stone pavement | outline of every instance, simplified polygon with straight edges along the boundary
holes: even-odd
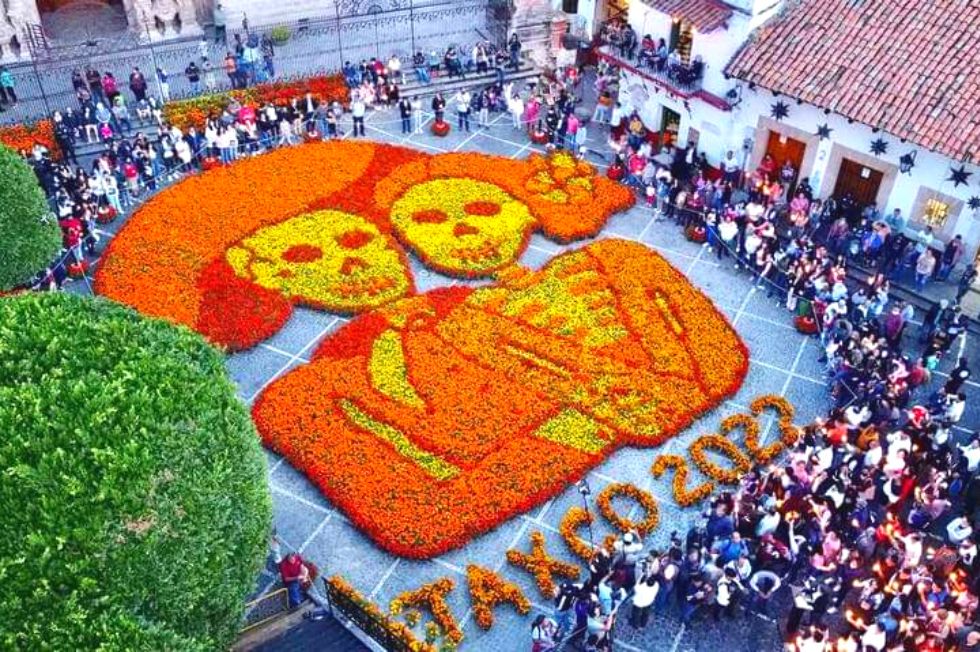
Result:
[[[648,470],[659,452],[682,453],[697,435],[716,431],[723,416],[742,411],[754,397],[768,392],[786,396],[795,406],[799,425],[827,411],[829,402],[817,341],[797,334],[785,309],[754,288],[750,278],[733,270],[729,261],[720,263],[705,248],[686,241],[678,227],[670,222],[657,223],[647,207],[640,205],[611,219],[598,237],[634,239],[656,250],[702,289],[729,318],[752,353],[746,383],[734,397],[657,450],[623,448],[587,475],[594,494],[611,482],[631,482],[652,492],[660,502],[661,524],[647,545],[664,546],[672,529],[683,533],[697,516],[696,510],[681,510],[673,503],[669,476],[655,480]],[[528,574],[506,564],[505,551],[510,548],[527,549],[531,531],[543,532],[550,555],[574,562],[557,532],[560,521],[569,508],[582,502],[574,486],[531,512],[512,519],[463,548],[426,561],[400,559],[380,550],[278,454],[266,451],[277,532],[287,545],[314,560],[326,574],[340,574],[383,607],[397,594],[443,576],[453,577],[457,587],[448,600],[466,635],[463,650],[527,650],[531,618],[521,618],[505,607],[497,611],[495,627],[485,633],[474,624],[466,595],[465,566],[473,562],[499,571],[505,578],[520,585],[539,612],[551,610]],[[743,615],[734,623],[715,624],[703,616],[684,628],[673,615],[655,620],[644,632],[633,632],[624,621],[618,627],[616,649],[631,652],[658,650],[673,652],[718,649],[734,652],[775,652],[781,648],[775,623]],[[254,349],[228,357],[228,368],[243,401],[249,405],[270,382],[306,362],[320,341],[348,321],[341,317],[299,308],[281,332]],[[489,129],[460,134],[455,128],[447,138],[436,138],[427,132],[406,137],[399,134],[399,119],[393,110],[370,113],[367,121],[368,137],[432,152],[477,151],[515,158],[542,151],[511,125],[507,116],[497,116]],[[535,234],[521,263],[536,269],[565,248]],[[459,283],[427,270],[410,260],[420,291]],[[962,424],[973,427],[980,423],[980,401],[972,401]],[[604,152],[605,131],[592,126],[588,145]],[[99,247],[105,247],[122,220],[109,226]],[[612,530],[599,518],[595,534],[600,539]],[[71,283],[69,291],[89,292],[85,281]],[[258,586],[260,592],[272,587],[274,580],[267,575]],[[965,340],[964,351],[976,354],[976,340]],[[602,169],[604,160],[594,153],[589,157]],[[953,363],[945,359],[941,369],[948,370]],[[772,422],[766,422],[764,431],[768,437]],[[691,483],[700,481],[695,470]]]

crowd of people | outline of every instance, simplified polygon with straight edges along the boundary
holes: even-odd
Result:
[[[669,47],[665,37],[656,38],[647,33],[639,39],[636,32],[629,23],[621,19],[614,19],[603,24],[598,35],[599,42],[614,49],[622,59],[634,63],[638,66],[667,76],[675,82],[683,86],[687,86],[701,79],[704,73],[704,63],[700,56],[695,56],[690,62],[686,62],[678,47]]]
[[[600,548],[589,566],[589,581],[562,585],[555,601],[555,618],[540,617],[531,632],[536,652],[582,640],[585,650],[611,650],[614,631],[647,628],[651,612],[672,613],[689,625],[700,619],[777,618],[788,648],[794,652],[928,652],[980,650],[980,632],[974,624],[980,585],[975,529],[980,495],[980,439],[973,435],[958,444],[950,431],[962,414],[963,384],[970,374],[966,361],[962,359],[946,382],[914,388],[887,363],[870,375],[878,381],[857,400],[804,428],[799,441],[780,462],[756,468],[744,477],[735,492],[719,494],[683,538],[674,532],[666,548],[647,549],[636,532],[622,535],[611,549]],[[618,615],[628,616],[628,623],[615,627]],[[916,405],[899,408],[907,398]]]
[[[913,306],[890,297],[891,282],[912,280],[920,288],[933,279],[947,281],[966,251],[959,235],[940,249],[930,229],[914,235],[898,209],[883,217],[875,206],[860,206],[849,196],[819,200],[788,160],[781,165],[767,154],[755,171],[746,172],[730,151],[716,169],[692,148],[656,147],[638,115],[622,111],[600,68],[596,89],[600,97],[593,121],[610,123],[611,177],[634,187],[658,221],[673,220],[720,261],[729,258],[737,273],[750,274],[756,287],[795,313],[797,328],[820,337],[832,403],[829,414],[806,426],[798,442],[775,463],[754,467],[735,492],[719,494],[683,538],[674,533],[667,548],[648,550],[635,532],[622,536],[611,550],[598,548],[586,583],[564,585],[556,598],[554,619],[541,616],[532,629],[533,649],[539,652],[579,641],[586,650],[611,650],[617,614],[629,612],[628,628],[646,628],[651,612],[673,613],[687,624],[701,618],[767,617],[777,619],[788,649],[797,652],[963,651],[980,649],[980,630],[975,625],[980,579],[975,533],[980,515],[980,434],[961,428],[972,370],[960,352],[968,321],[955,301],[941,300],[916,321]],[[977,276],[970,264],[957,280],[960,299]],[[857,262],[870,270],[863,282],[851,281],[847,270]],[[947,375],[938,371],[942,359],[949,359]]]
[[[675,221],[719,261],[726,260],[795,315],[797,326],[820,337],[833,406],[828,415],[807,426],[798,442],[779,462],[755,468],[734,492],[720,494],[684,538],[676,534],[665,549],[648,549],[636,533],[624,534],[612,550],[598,549],[586,583],[565,585],[556,598],[556,618],[537,618],[532,631],[535,651],[549,650],[573,638],[589,650],[611,650],[617,614],[629,612],[629,627],[644,629],[652,612],[673,612],[684,621],[741,617],[742,610],[778,619],[788,645],[800,652],[980,650],[980,632],[973,626],[980,580],[974,537],[980,493],[980,437],[959,427],[969,396],[970,363],[957,353],[968,323],[955,301],[942,301],[917,320],[912,305],[892,300],[892,282],[949,280],[966,251],[959,237],[940,248],[930,230],[913,236],[899,210],[883,217],[875,206],[859,206],[851,197],[819,199],[791,163],[766,158],[751,172],[730,151],[716,168],[695,151],[657,144],[639,118],[616,101],[618,72],[603,62],[597,71],[593,130],[609,125],[610,176],[633,186],[659,222]],[[233,102],[199,128],[179,129],[162,119],[167,73],[155,71],[161,98],[152,93],[143,72],[135,68],[122,85],[109,73],[88,69],[72,75],[79,106],[54,115],[56,137],[66,159],[55,163],[41,145],[24,153],[52,201],[65,235],[65,254],[37,277],[35,286],[59,286],[70,267],[95,254],[100,214],[125,212],[146,193],[203,167],[307,139],[339,137],[345,108],[306,96],[284,105],[244,106]],[[523,89],[496,82],[473,92],[463,89],[449,97],[400,94],[407,72],[395,55],[343,67],[351,92],[351,136],[365,136],[364,118],[371,107],[397,106],[403,133],[420,132],[426,108],[441,122],[447,110],[456,113],[458,129],[469,130],[471,111],[480,127],[489,127],[491,113],[509,111],[513,127],[584,155],[586,126],[577,113],[581,71],[572,67]],[[416,52],[410,67],[423,85],[435,74],[459,75],[512,65],[520,42],[504,51],[478,45],[466,54],[451,48],[433,57]],[[78,165],[75,144],[102,141],[104,150],[87,165]],[[957,278],[961,298],[977,272],[970,266]],[[857,284],[847,273],[857,262],[872,271]],[[254,66],[231,84],[254,83]],[[938,372],[942,359],[952,359],[948,375]],[[634,48],[619,34],[620,47]]]
[[[433,49],[428,55],[421,49],[411,55],[411,61],[405,61],[395,52],[386,61],[378,58],[362,59],[358,65],[346,60],[342,70],[349,87],[353,89],[368,84],[372,86],[376,95],[381,95],[386,84],[404,84],[409,77],[405,67],[410,66],[416,80],[423,85],[431,83],[433,78],[442,76],[464,80],[467,74],[483,74],[495,69],[497,73],[497,83],[502,86],[506,69],[518,70],[523,45],[515,32],[509,39],[506,48],[499,47],[488,41],[478,41],[469,49],[451,44],[441,51]]]
[[[34,288],[59,288],[75,269],[83,271],[95,256],[99,236],[98,221],[122,214],[158,188],[217,162],[227,164],[238,158],[309,140],[344,136],[341,121],[349,110],[351,122],[348,135],[364,136],[367,111],[395,106],[400,110],[403,133],[420,133],[428,108],[442,121],[448,101],[439,91],[423,104],[421,93],[409,98],[400,95],[400,85],[406,81],[398,56],[393,54],[385,65],[374,59],[355,68],[345,64],[344,74],[350,85],[351,99],[347,108],[339,102],[321,102],[310,94],[284,103],[250,106],[231,99],[223,111],[210,114],[202,126],[183,129],[166,122],[162,106],[170,97],[168,72],[158,67],[155,86],[138,67],[122,82],[113,73],[89,67],[73,71],[71,80],[77,103],[53,114],[54,138],[64,157],[56,162],[42,144],[21,153],[35,171],[62,225],[64,252],[34,279]],[[463,50],[451,45],[440,59],[429,68],[429,74],[465,75],[467,71],[482,73],[497,65],[498,81],[474,92],[464,88],[448,98],[461,130],[469,130],[471,113],[480,127],[488,128],[492,113],[511,110],[518,93],[500,82],[504,68],[518,66],[521,45],[515,34],[503,50],[483,41],[473,46],[470,57],[456,54]],[[232,88],[242,88],[273,74],[273,47],[267,36],[250,35],[244,43],[237,35],[223,65]],[[200,61],[191,61],[186,72],[194,92],[217,89],[216,72],[209,62],[211,44],[202,40]],[[76,152],[81,145],[100,144],[102,149],[83,164]]]

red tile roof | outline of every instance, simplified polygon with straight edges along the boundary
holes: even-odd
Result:
[[[719,0],[641,0],[646,4],[656,10],[676,18],[684,18],[691,22],[697,30],[703,33],[708,33],[725,25],[734,12],[731,8]]]
[[[958,161],[980,163],[980,50],[975,39],[980,32],[980,2],[974,0],[792,0],[787,9],[763,25],[726,66],[726,74],[832,111],[943,154]]]

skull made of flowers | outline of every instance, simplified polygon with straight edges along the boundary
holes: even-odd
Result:
[[[430,267],[450,274],[483,275],[515,262],[522,252],[527,239],[536,223],[527,206],[494,184],[463,178],[434,179],[409,188],[392,206],[390,220],[399,238]]]
[[[262,228],[226,251],[226,259],[237,274],[265,288],[278,291],[291,300],[335,312],[352,313],[379,306],[406,295],[411,286],[403,260],[390,237],[381,233],[377,226],[359,216],[339,211],[326,210],[307,213],[278,224]]]

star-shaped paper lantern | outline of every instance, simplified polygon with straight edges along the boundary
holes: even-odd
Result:
[[[820,139],[829,139],[833,129],[828,126],[827,122],[822,125],[818,126],[816,134]]]
[[[972,196],[968,201],[968,205],[970,209],[975,211],[980,209],[980,196]]]
[[[788,116],[789,112],[789,106],[780,100],[771,106],[771,117],[778,121],[780,121]]]
[[[954,182],[954,187],[958,187],[960,185],[968,185],[968,179],[973,173],[965,171],[965,165],[961,165],[960,169],[951,168],[950,175],[946,180]]]
[[[887,153],[888,148],[888,144],[883,138],[879,138],[871,142],[870,150],[874,155],[879,156]]]

